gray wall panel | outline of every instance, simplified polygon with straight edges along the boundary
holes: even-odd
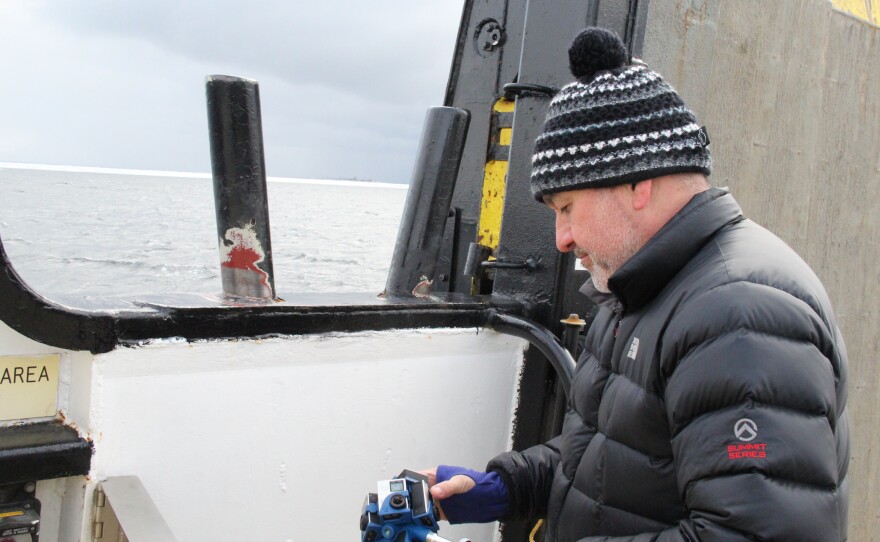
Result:
[[[749,217],[778,234],[798,251],[822,279],[832,299],[850,355],[850,419],[853,437],[849,529],[849,540],[873,540],[880,529],[880,461],[880,393],[878,377],[880,290],[880,85],[880,29],[836,11],[827,0],[793,0],[782,2],[759,0],[651,0],[643,58],[679,90],[709,130],[714,161],[713,185],[730,187]]]

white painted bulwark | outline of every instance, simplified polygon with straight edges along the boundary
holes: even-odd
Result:
[[[92,370],[90,428],[96,451],[92,464],[92,482],[116,476],[137,475],[178,540],[258,540],[262,541],[359,540],[358,519],[365,494],[375,491],[376,481],[391,478],[404,468],[424,468],[447,462],[481,469],[492,456],[509,448],[516,388],[525,342],[514,337],[473,330],[395,331],[347,335],[194,343],[166,341],[138,348],[124,348],[96,357]],[[444,523],[440,533],[449,539],[492,540],[494,525],[451,527]]]

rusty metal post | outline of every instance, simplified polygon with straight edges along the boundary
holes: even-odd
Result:
[[[213,179],[223,292],[229,296],[271,299],[276,298],[272,257],[258,83],[254,80],[222,75],[211,75],[206,78],[206,90]]]
[[[391,296],[407,296],[426,297],[430,295],[446,221],[449,214],[452,196],[464,147],[470,116],[466,110],[449,107],[431,107],[427,113],[419,150],[386,283],[386,295]]]

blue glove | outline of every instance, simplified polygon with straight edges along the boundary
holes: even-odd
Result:
[[[503,517],[508,513],[509,505],[507,488],[501,477],[495,472],[486,473],[455,466],[439,465],[436,471],[436,483],[444,482],[456,475],[464,475],[469,477],[476,483],[475,487],[464,493],[453,495],[439,502],[450,524],[470,523],[483,523],[495,521]]]

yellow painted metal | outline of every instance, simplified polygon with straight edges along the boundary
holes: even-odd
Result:
[[[487,163],[484,172],[484,180],[482,194],[481,208],[477,242],[494,250],[498,247],[501,225],[508,167],[508,161],[492,160]]]
[[[499,131],[499,145],[509,146],[511,142],[512,134],[512,128],[501,128]]]
[[[831,0],[833,6],[837,9],[874,24],[880,24],[880,0]]]
[[[50,417],[56,414],[56,403],[60,357],[58,354],[42,355],[0,356],[0,420],[13,420],[42,417]]]
[[[493,107],[494,111],[501,112],[513,112],[515,108],[515,101],[506,99],[502,97],[502,98],[496,101]]]
[[[493,159],[488,160],[484,169],[480,214],[476,243],[488,247],[493,251],[498,248],[503,213],[508,167],[508,159],[500,159],[496,153]],[[513,113],[515,108],[515,101],[509,100],[502,97],[493,104],[493,119],[492,126],[498,126],[497,131],[493,130],[493,137],[496,132],[498,141],[492,141],[490,146],[501,147],[509,147],[512,139],[512,128],[499,126],[498,115],[504,113]],[[477,284],[475,280],[472,284],[472,293],[476,294]],[[493,254],[489,259],[495,259]]]
[[[484,171],[480,216],[477,243],[489,247],[494,251],[498,246],[499,241],[506,187],[506,179],[508,168],[508,161],[495,159],[487,161]],[[515,101],[508,100],[502,97],[493,104],[493,114],[514,112]],[[503,147],[509,146],[512,138],[512,128],[501,126],[498,130],[498,141],[493,143]]]

